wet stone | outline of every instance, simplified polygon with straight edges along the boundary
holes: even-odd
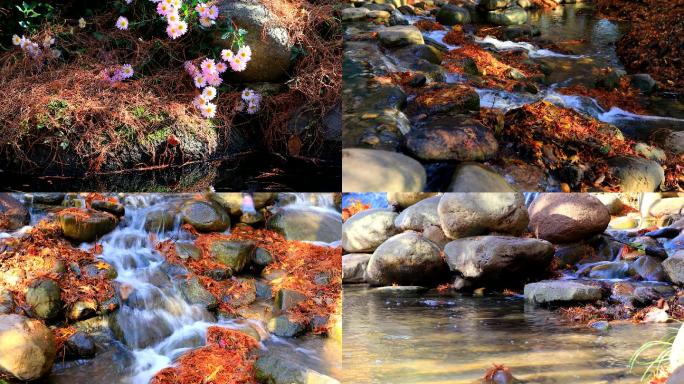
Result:
[[[425,160],[448,160],[471,161],[484,161],[495,156],[498,149],[498,144],[492,132],[483,125],[451,117],[444,118],[430,121],[427,125],[421,128],[414,129],[406,135],[406,147],[416,156]]]
[[[286,315],[281,315],[271,319],[268,323],[267,326],[268,331],[278,336],[283,337],[295,337],[305,332],[306,328],[303,324],[291,321]]]
[[[266,249],[261,247],[257,247],[254,254],[254,258],[253,263],[258,266],[264,267],[271,264],[275,261],[271,253]]]
[[[412,44],[424,44],[424,40],[422,34],[418,28],[411,26],[392,26],[379,30],[377,35],[380,43],[384,46],[389,48],[406,46]]]
[[[119,217],[125,215],[125,207],[121,204],[109,201],[101,200],[96,200],[91,203],[91,208],[97,210],[111,213]]]
[[[66,355],[73,358],[89,358],[94,356],[97,350],[96,346],[93,339],[89,336],[83,332],[78,331],[71,336],[65,341],[65,345]]]
[[[307,300],[307,297],[302,293],[298,291],[290,289],[285,288],[276,292],[274,305],[278,309],[284,311],[294,307]]]

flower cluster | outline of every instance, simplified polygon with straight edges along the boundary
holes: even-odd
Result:
[[[219,12],[217,5],[209,5],[205,3],[199,3],[195,8],[199,16],[200,23],[203,27],[208,28],[215,24],[215,20],[218,18]]]
[[[119,67],[112,69],[103,69],[100,73],[103,79],[113,85],[124,80],[131,78],[134,74],[134,70],[130,64],[126,64]]]
[[[31,57],[35,59],[39,59],[43,54],[52,53],[57,57],[57,52],[53,52],[51,49],[52,45],[55,43],[55,39],[49,36],[44,39],[42,43],[42,50],[40,45],[25,37],[24,36],[20,37],[17,35],[13,35],[12,41],[15,46],[18,46]]]
[[[230,64],[232,70],[238,72],[245,71],[247,64],[251,59],[252,54],[250,46],[243,46],[238,49],[237,53],[234,53],[231,49],[226,49],[222,50],[221,55],[222,59]]]
[[[220,86],[223,80],[220,78],[220,74],[227,69],[225,65],[220,66],[212,59],[206,59],[201,62],[199,70],[192,62],[186,62],[184,67],[188,74],[193,78],[195,86],[200,89],[203,89],[201,94],[195,97],[193,104],[201,113],[206,118],[214,118],[216,111],[216,104],[210,102],[217,97],[216,87]]]
[[[151,0],[152,2],[157,3],[157,13],[166,19],[167,25],[166,31],[168,36],[174,40],[188,32],[189,27],[187,22],[181,19],[179,12],[182,5],[182,0]]]
[[[243,90],[241,97],[245,104],[246,102],[246,112],[249,114],[255,114],[259,110],[261,99],[261,95],[253,91],[252,89],[247,88]],[[244,105],[240,109],[244,108]]]

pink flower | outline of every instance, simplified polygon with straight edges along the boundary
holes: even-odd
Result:
[[[203,72],[203,73],[208,74],[215,73],[216,71],[216,64],[214,60],[213,59],[209,59],[207,58],[201,62],[200,66]]]
[[[235,56],[229,60],[229,64],[230,64],[232,70],[238,72],[244,71],[246,68],[246,62],[241,59],[240,57],[236,56]]]
[[[208,28],[215,24],[215,22],[209,18],[205,16],[201,16],[199,20],[201,25],[206,28]]]
[[[194,78],[199,72],[198,68],[190,61],[186,61],[184,64],[184,68],[189,75]]]
[[[194,83],[197,88],[202,88],[206,86],[207,82],[206,78],[202,75],[198,75],[194,77]]]
[[[219,73],[216,73],[212,74],[206,75],[206,79],[208,84],[212,86],[217,87],[221,85],[223,81],[221,77],[217,74]]]
[[[204,16],[205,16],[212,20],[216,20],[218,16],[219,12],[218,7],[215,5],[214,5],[209,8]]]
[[[234,53],[231,51],[233,50],[225,49],[221,51],[221,57],[224,61],[228,61],[231,60],[232,57],[234,57]]]
[[[162,16],[166,16],[175,9],[170,5],[164,2],[160,2],[157,6],[157,13]]]
[[[129,22],[127,18],[123,16],[121,16],[117,19],[116,23],[116,27],[121,30],[127,30],[129,25]]]
[[[216,68],[219,73],[224,73],[227,69],[228,67],[226,63],[222,62],[218,62],[216,65]]]

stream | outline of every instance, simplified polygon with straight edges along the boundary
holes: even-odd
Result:
[[[419,293],[383,293],[364,286],[348,286],[344,287],[344,309],[343,314],[344,340],[342,381],[358,383],[472,383],[483,377],[486,370],[494,364],[505,364],[517,378],[528,383],[574,383],[578,384],[601,383],[633,384],[638,382],[642,372],[637,368],[633,373],[629,373],[628,362],[632,354],[646,341],[663,339],[673,330],[673,324],[651,324],[613,323],[609,331],[598,331],[585,326],[576,326],[562,322],[557,313],[526,304],[522,298],[479,297],[457,294]]]
[[[99,241],[102,246],[101,259],[114,267],[118,273],[117,282],[132,289],[130,296],[115,314],[123,342],[108,340],[98,342],[99,349],[104,351],[91,360],[57,363],[47,381],[51,383],[118,383],[147,384],[156,372],[171,365],[181,354],[204,344],[207,327],[214,325],[259,333],[263,341],[259,347],[285,355],[300,364],[322,373],[335,376],[339,368],[341,344],[333,339],[308,335],[294,339],[269,335],[264,323],[259,320],[235,319],[216,317],[202,306],[189,304],[179,292],[174,275],[180,273],[165,263],[164,257],[154,249],[150,233],[144,229],[146,213],[161,206],[169,206],[190,197],[190,195],[150,194],[128,194],[120,199],[127,210],[118,227]],[[311,194],[294,194],[293,201],[287,209],[317,206],[317,209],[330,209],[333,203],[331,197]],[[156,233],[158,240],[192,241],[188,232],[180,230],[180,220],[177,214],[173,229]],[[44,207],[31,206],[31,226],[47,216]],[[94,244],[83,243],[80,248],[89,249]],[[262,305],[271,305],[264,301]]]

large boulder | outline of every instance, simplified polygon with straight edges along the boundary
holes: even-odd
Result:
[[[8,373],[19,380],[28,381],[37,379],[45,375],[51,370],[56,354],[55,340],[53,334],[41,321],[26,318],[21,315],[0,315],[0,370]]]
[[[267,227],[282,234],[289,240],[312,241],[317,241],[329,243],[334,242],[339,240],[342,232],[342,222],[341,215],[335,212],[317,208],[285,207],[280,209],[268,220]]]
[[[149,232],[159,232],[171,230],[173,229],[175,222],[176,211],[172,209],[168,208],[162,208],[149,211],[146,215],[144,226],[145,230]]]
[[[41,278],[33,281],[29,286],[25,296],[26,304],[29,306],[32,317],[43,319],[50,319],[54,318],[60,313],[62,305],[59,285],[53,280],[45,278]]]
[[[453,239],[470,236],[480,235],[494,232],[515,235],[520,235],[527,227],[529,219],[523,195],[519,193],[445,193],[438,204],[438,210],[441,226],[446,236]]]
[[[438,206],[441,196],[434,196],[421,201],[405,209],[395,218],[394,225],[397,228],[401,230],[412,230],[421,232],[428,226],[439,226],[440,224],[438,212]]]
[[[245,71],[239,72],[229,71],[229,78],[237,82],[271,82],[279,80],[285,77],[292,64],[292,47],[294,43],[285,25],[281,24],[268,8],[259,2],[244,0],[222,0],[217,3],[220,14],[228,17],[233,26],[247,30],[244,43],[252,49],[252,58]],[[215,40],[217,44],[227,49],[231,48],[232,39],[222,40],[218,32]]]
[[[579,302],[591,302],[599,300],[603,297],[603,291],[599,286],[587,284],[580,281],[562,280],[551,280],[527,284],[524,288],[524,295],[527,300],[535,304],[559,304]]]
[[[496,287],[506,287],[523,284],[528,279],[544,277],[547,273],[554,254],[553,245],[546,241],[537,239],[502,236],[481,236],[458,239],[447,244],[444,249],[446,260],[451,270],[459,272],[465,279],[479,286]]]
[[[354,254],[347,254],[342,256],[342,263],[343,283],[361,283],[365,282],[365,271],[372,254],[356,253]]]
[[[342,227],[342,247],[347,252],[372,252],[381,244],[386,240],[397,233],[394,223],[397,213],[383,209],[372,209],[360,212],[354,215],[345,222]]]
[[[539,196],[533,201],[529,208],[531,230],[540,238],[555,243],[572,243],[602,233],[607,228],[611,218],[607,208],[600,200],[593,196],[587,194],[573,193],[562,194],[558,193],[546,193]]]
[[[661,165],[656,161],[638,157],[617,156],[608,160],[612,175],[618,179],[620,189],[625,192],[652,192],[658,190],[660,186],[665,180],[664,171]]]
[[[366,280],[369,284],[379,286],[396,285],[417,285],[434,286],[443,281],[447,271],[447,266],[441,256],[439,247],[416,232],[409,231],[391,237],[377,248],[369,260],[366,272]]]
[[[202,200],[196,200],[192,199],[185,202],[180,209],[181,219],[183,223],[189,224],[198,231],[205,232],[220,232],[224,231],[230,227],[230,217],[226,211],[220,206],[212,201]]]
[[[73,240],[81,242],[91,242],[113,230],[118,223],[118,219],[113,215],[109,213],[88,209],[71,208],[60,211],[57,215],[57,219],[64,235]]]
[[[422,192],[426,185],[427,175],[425,170],[419,162],[405,155],[399,153],[380,150],[357,148],[345,148],[342,152],[342,192]]]
[[[9,194],[5,193],[0,193],[0,230],[16,230],[28,224],[30,218],[28,210],[16,199]]]

